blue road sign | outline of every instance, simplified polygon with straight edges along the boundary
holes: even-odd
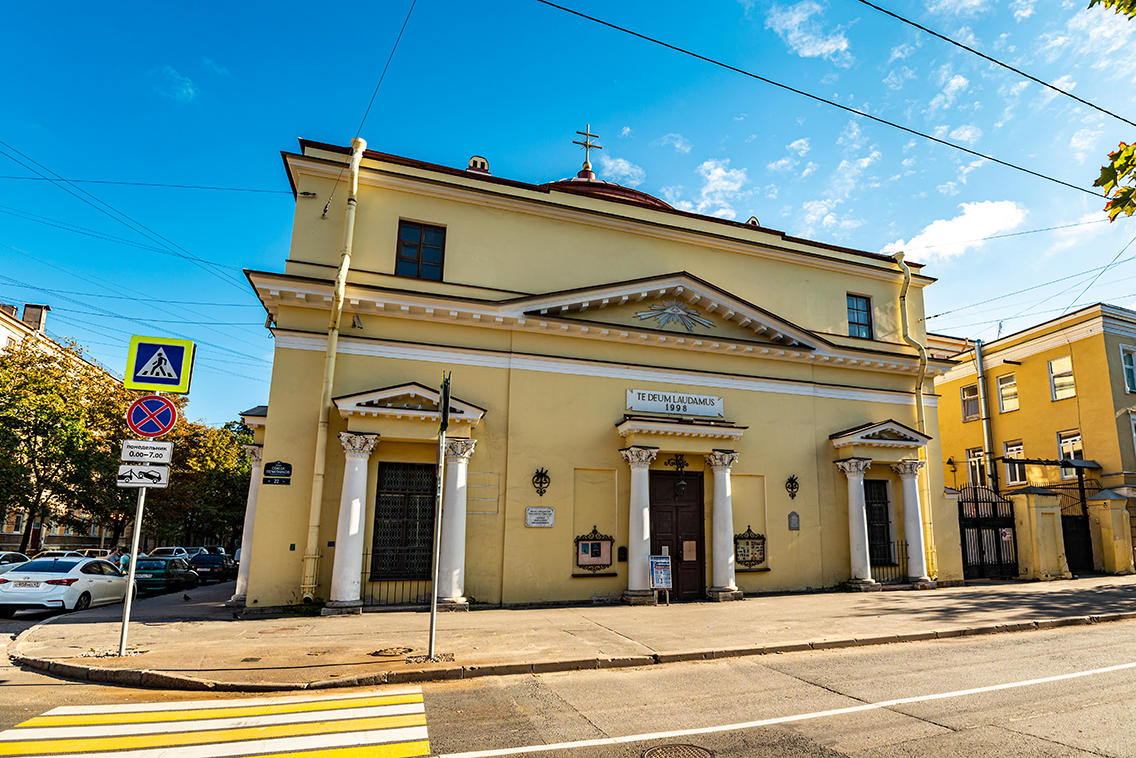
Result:
[[[194,343],[188,340],[134,336],[131,341],[124,386],[128,389],[158,391],[176,394],[188,394],[191,377],[194,354]]]

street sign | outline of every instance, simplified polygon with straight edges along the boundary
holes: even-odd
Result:
[[[124,383],[125,388],[135,390],[159,391],[175,394],[189,394],[195,348],[193,341],[164,338],[133,336],[130,345]]]
[[[128,463],[150,463],[155,464],[164,463],[169,464],[172,460],[173,442],[159,442],[147,440],[125,440],[122,447],[121,460]]]
[[[264,465],[263,472],[265,476],[274,478],[291,477],[292,473],[292,465],[282,461],[273,461]]]
[[[124,488],[164,488],[168,486],[169,467],[165,466],[120,465],[117,480],[117,486]]]
[[[144,437],[156,437],[167,433],[173,428],[177,420],[177,410],[171,401],[163,397],[151,395],[136,399],[128,409],[126,416],[128,426],[134,433]]]

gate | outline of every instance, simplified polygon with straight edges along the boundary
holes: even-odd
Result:
[[[1015,522],[1012,502],[986,487],[967,486],[961,489],[958,501],[964,575],[965,579],[986,578],[1015,578],[1018,574]]]
[[[1070,570],[1073,574],[1094,572],[1094,566],[1091,533],[1087,512],[1085,498],[1101,491],[1102,487],[1098,479],[1086,478],[1082,482],[1074,480],[1064,480],[1040,485],[1059,494],[1061,506],[1063,536],[1067,561]]]

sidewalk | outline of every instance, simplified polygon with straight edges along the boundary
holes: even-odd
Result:
[[[350,686],[613,667],[653,665],[679,661],[889,643],[1136,619],[1136,577],[1107,576],[1046,583],[995,583],[918,592],[836,593],[759,597],[731,603],[698,603],[656,607],[594,606],[542,609],[495,609],[438,614],[436,653],[451,660],[434,663],[413,661],[428,649],[429,614],[412,611],[368,613],[354,616],[235,616],[223,603],[233,592],[233,583],[190,591],[190,602],[178,593],[135,602],[127,643],[138,654],[125,657],[83,657],[83,652],[117,652],[122,609],[121,604],[53,618],[23,632],[7,648],[12,661],[65,678],[141,687],[227,691],[264,691]]]

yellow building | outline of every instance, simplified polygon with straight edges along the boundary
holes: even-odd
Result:
[[[448,606],[622,599],[654,603],[648,556],[670,556],[674,599],[735,599],[743,593],[853,585],[872,588],[883,571],[917,580],[962,581],[955,512],[945,508],[938,442],[923,430],[938,427],[932,379],[952,364],[922,357],[923,288],[934,281],[893,257],[805,241],[757,225],[683,212],[645,193],[598,180],[588,164],[573,178],[537,186],[495,177],[481,156],[459,170],[366,150],[360,139],[354,149],[303,141],[300,153],[282,156],[297,200],[291,251],[282,273],[246,272],[270,318],[276,349],[268,407],[255,416],[264,469],[257,492],[250,492],[251,544],[243,554],[250,608],[318,601],[349,611],[362,604],[416,602],[429,598],[441,374],[453,372],[446,447],[438,597]],[[904,340],[903,295],[911,340]]]
[[[1100,303],[986,344],[976,343],[954,357],[959,364],[935,381],[941,400],[939,419],[946,483],[951,487],[981,486],[1005,493],[1030,485],[1032,497],[1053,493],[1062,524],[1054,532],[1048,560],[1030,554],[1031,539],[1020,539],[1022,560],[1054,563],[1052,575],[1097,569],[1123,574],[1132,570],[1132,541],[1126,508],[1128,495],[1136,493],[1136,312]],[[1014,498],[1015,507],[1034,508],[1024,500]],[[1019,526],[1027,516],[1016,513]],[[998,541],[1009,542],[1003,531]]]

